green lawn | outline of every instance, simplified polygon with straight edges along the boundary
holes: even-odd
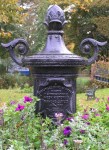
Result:
[[[11,101],[14,100],[18,100],[22,98],[26,95],[29,95],[26,93],[22,93],[20,89],[0,89],[0,106],[5,103],[3,102],[7,102],[6,103]]]
[[[0,89],[0,107],[5,101],[6,103],[12,100],[18,100],[22,98],[26,95],[28,95],[28,93],[23,93],[19,90],[21,89],[10,89],[6,90],[2,89],[1,91]],[[96,100],[91,100],[87,101],[87,96],[86,98],[85,93],[80,93],[82,94],[77,94],[77,102],[79,105],[80,106],[85,107],[87,106],[92,107],[94,105],[95,101]],[[109,95],[109,88],[104,88],[106,89],[98,89],[96,92],[96,97],[99,98],[107,98]]]
[[[91,107],[95,104],[96,101],[94,100],[88,100],[87,102],[87,95],[86,97],[85,93],[80,93],[82,94],[77,94],[77,103],[81,106],[85,108],[86,106]],[[108,96],[109,98],[109,88],[104,88],[106,89],[97,89],[95,95],[96,97],[102,99],[100,98],[107,99]]]

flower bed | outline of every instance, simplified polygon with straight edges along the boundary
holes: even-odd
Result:
[[[35,115],[34,112],[34,106],[36,102],[38,99],[34,97],[33,98],[26,96],[25,96],[23,100],[19,101],[20,102],[13,101],[6,107],[2,108],[0,111],[0,149],[13,150],[29,150],[27,149],[36,150],[62,150],[60,149],[67,150],[97,150],[106,149],[108,150],[109,146],[109,97],[106,99],[101,99],[97,98],[96,101],[95,107],[89,109],[87,108],[70,116],[62,123],[61,122],[63,115],[62,113],[58,113],[54,114],[57,119],[56,125],[55,126],[52,122],[50,118],[43,119],[40,115]]]

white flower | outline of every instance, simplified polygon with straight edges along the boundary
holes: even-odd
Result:
[[[80,140],[72,140],[75,142],[73,143],[80,144],[84,141]]]
[[[15,150],[13,145],[12,145],[6,150]]]

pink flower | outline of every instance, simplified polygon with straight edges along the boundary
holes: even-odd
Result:
[[[109,105],[106,104],[106,110],[109,111]]]
[[[89,114],[84,114],[82,117],[82,119],[86,120],[89,119]]]
[[[25,106],[18,104],[17,109],[16,107],[15,111],[20,111],[24,109],[25,107]]]
[[[10,105],[13,105],[17,103],[17,102],[13,100],[13,101],[10,102]]]
[[[108,101],[109,103],[109,95],[107,99]]]
[[[100,101],[99,100],[99,98],[96,98],[96,102]]]
[[[90,125],[90,122],[86,122],[87,125]]]
[[[24,99],[24,103],[28,102],[32,102],[32,98],[31,98],[27,96],[25,96]]]
[[[55,117],[58,118],[63,117],[63,113],[55,113]]]
[[[3,112],[3,109],[0,109],[0,114],[4,113]]]
[[[101,116],[101,114],[95,114],[95,116]]]
[[[55,116],[58,122],[56,122],[60,124],[61,120],[62,120],[64,115],[62,114],[64,113],[55,113]]]

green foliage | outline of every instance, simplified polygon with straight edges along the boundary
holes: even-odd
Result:
[[[25,13],[23,13],[23,10],[18,3],[18,0],[1,0],[0,3],[0,39],[1,37],[0,41],[3,37],[3,40],[9,39],[12,35],[12,26],[13,28],[15,24],[22,24],[24,20],[23,21]]]
[[[78,77],[77,80],[77,93],[85,93],[86,89],[91,85],[91,82],[89,77]]]
[[[7,105],[8,109],[6,108],[1,108],[4,109],[0,111],[1,118],[0,119],[4,121],[3,122],[0,127],[0,142],[0,146],[4,149],[23,150],[29,149],[34,150],[50,150],[54,149],[59,150],[63,149],[66,150],[82,150],[82,149],[86,150],[90,149],[91,150],[106,149],[108,150],[109,138],[109,132],[108,134],[109,127],[109,123],[108,119],[109,113],[109,97],[105,99],[98,99],[97,98],[95,107],[94,107],[90,109],[87,108],[83,109],[83,107],[81,112],[78,111],[77,113],[70,116],[61,124],[60,122],[62,119],[62,114],[58,113],[57,120],[57,126],[53,125],[51,120],[49,118],[43,119],[40,115],[36,115],[34,114],[35,104],[38,99],[34,97],[33,96],[33,101],[24,103],[23,99],[16,103],[12,103],[12,102]],[[16,108],[18,108],[18,104],[22,105],[23,109],[19,111],[16,111]],[[65,133],[66,127],[68,127],[70,131],[66,132]],[[69,132],[69,135],[66,134]]]
[[[19,0],[0,0],[0,43],[4,43],[9,42],[9,40],[14,38],[18,36],[19,34],[22,35],[19,32],[20,29],[18,27],[19,25],[24,23],[24,18],[25,18],[27,14],[25,13],[23,8],[21,7],[20,6]],[[9,56],[5,54],[4,53],[4,52],[1,46],[0,47],[0,53],[1,57],[4,57],[4,54],[6,58],[7,57]],[[16,34],[16,35],[14,34],[15,32]]]
[[[42,138],[42,135],[47,138],[51,132],[51,131],[46,132],[45,129],[53,125],[50,125],[51,121],[47,117],[45,122],[41,117],[37,116],[37,120],[34,112],[34,106],[36,102],[39,99],[34,98],[34,102],[30,103],[25,103],[22,101],[18,102],[25,106],[25,109],[21,111],[15,111],[16,108],[18,103],[14,105],[10,105],[10,103],[8,107],[11,109],[6,110],[4,114],[4,126],[3,130],[0,130],[2,132],[2,136],[1,139],[3,139],[1,144],[2,144],[3,149],[6,149],[12,146],[10,145],[13,145],[14,149],[18,150],[29,149],[37,149],[39,150],[41,147],[41,141],[44,140],[40,138]]]
[[[65,11],[66,19],[68,20],[68,24],[65,29],[65,39],[66,43],[70,48],[70,50],[75,52],[75,53],[80,55],[80,53],[79,46],[81,41],[86,38],[93,38],[98,40],[99,41],[105,41],[109,39],[109,27],[108,29],[109,23],[109,11],[108,13],[109,7],[109,1],[107,0],[82,0],[84,1],[73,0],[65,1],[67,0],[61,1],[55,0],[50,0],[48,1],[53,2],[61,6]],[[108,45],[101,49],[105,51],[100,51],[101,55],[105,55],[107,56],[109,55],[108,50],[109,45],[107,44]],[[69,46],[73,44],[73,46],[71,47]],[[89,55],[88,57],[90,57]]]
[[[34,54],[32,53],[37,52],[43,49],[44,46],[46,41],[46,34],[47,32],[45,27],[43,23],[44,21],[46,11],[48,7],[48,2],[47,0],[43,0],[39,1],[31,0],[33,1],[29,1],[28,4],[29,4],[33,3],[32,4],[28,10],[28,15],[25,20],[25,25],[24,23],[22,27],[23,31],[24,31],[22,36],[28,41],[30,49],[31,49],[30,54]]]
[[[0,3],[0,23],[16,23],[20,22],[20,24],[23,18],[22,17],[21,11],[22,13],[22,9],[18,4],[18,0],[1,0]]]
[[[0,76],[5,73],[6,73],[6,66],[3,65],[5,64],[0,64]]]
[[[79,47],[80,42],[85,38],[88,37],[87,32],[89,32],[90,28],[93,28],[90,20],[89,17],[90,17],[89,8],[90,5],[92,1],[88,0],[78,1],[80,0],[72,0],[68,1],[64,0],[65,1],[61,1],[55,0],[57,1],[51,0],[48,1],[52,2],[53,2],[53,1],[58,4],[65,10],[66,20],[68,20],[68,23],[66,27],[65,28],[65,40],[67,45],[71,45],[69,44],[74,43],[75,46],[69,50],[74,51],[78,54],[80,54]],[[88,26],[89,25],[91,26]]]
[[[34,43],[33,51],[36,52],[36,49],[38,51],[42,50],[45,45],[47,34],[47,30],[44,25],[43,23],[44,21],[46,12],[48,7],[48,3],[47,0],[43,0],[39,2],[39,7],[37,9],[37,13],[38,15],[36,23],[35,21],[35,25],[34,28],[35,26],[35,31],[33,37],[35,44]]]
[[[109,8],[109,4],[108,0],[103,1],[105,0],[103,0],[99,1],[101,0],[98,0],[94,1],[90,7],[90,11],[91,15],[90,19],[93,25],[94,24],[96,26],[95,31],[93,33],[93,37],[101,41],[104,41],[109,39],[109,27],[108,29],[109,23],[109,11],[108,13]],[[103,47],[104,53],[102,50],[101,55],[109,56],[108,47],[109,47],[108,43],[105,47],[104,49]]]
[[[0,89],[8,89],[10,86],[12,88],[17,87],[21,87],[23,89],[26,85],[27,84],[29,85],[27,86],[32,86],[33,82],[33,79],[29,76],[30,77],[26,76],[21,76],[20,74],[16,73],[14,74],[3,74],[0,78]]]
[[[24,83],[26,84],[22,84],[24,85],[20,87],[21,91],[19,92],[24,93],[33,93],[33,86],[30,86],[28,83]]]

